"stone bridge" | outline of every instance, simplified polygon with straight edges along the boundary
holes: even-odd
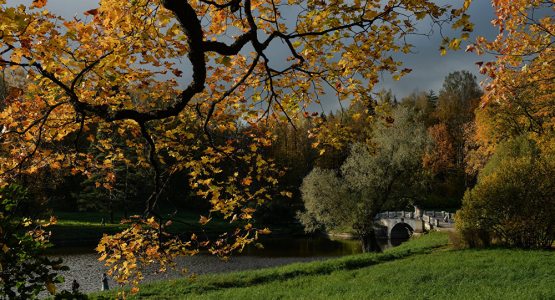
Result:
[[[410,212],[404,211],[388,211],[380,213],[374,219],[378,236],[385,236],[392,239],[403,238],[408,238],[414,233],[422,233],[430,230],[442,228],[450,228],[454,227],[454,213],[450,213],[442,211],[423,211],[416,207],[415,210]]]

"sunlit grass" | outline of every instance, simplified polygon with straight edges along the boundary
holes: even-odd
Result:
[[[254,285],[278,281],[282,281],[301,276],[310,276],[322,274],[329,274],[337,271],[357,269],[417,254],[427,253],[435,249],[439,249],[447,244],[447,235],[440,233],[433,233],[421,238],[417,238],[400,246],[381,253],[369,253],[346,256],[335,259],[305,263],[296,263],[281,267],[221,274],[210,274],[199,276],[193,281],[187,278],[148,284],[142,287],[140,292],[136,297],[141,298],[172,298],[181,295],[196,295],[208,292],[235,287],[249,287]],[[103,294],[109,297],[115,294]]]
[[[142,286],[139,294],[133,298],[140,299],[337,299],[428,299],[432,298],[465,299],[555,299],[555,273],[553,269],[555,262],[555,251],[529,251],[509,249],[467,250],[455,250],[447,246],[447,235],[440,233],[434,233],[410,241],[400,246],[381,253],[360,254],[323,261],[293,264],[281,267],[260,270],[198,276],[195,280],[181,279],[153,283]],[[114,291],[110,294],[96,294],[96,297],[113,297]]]

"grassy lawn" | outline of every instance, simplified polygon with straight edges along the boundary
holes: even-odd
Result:
[[[251,287],[222,289],[206,293],[186,295],[174,295],[182,298],[233,299],[245,298],[271,299],[317,299],[414,299],[446,299],[555,299],[555,277],[553,270],[555,259],[552,253],[531,253],[523,251],[497,250],[480,251],[442,252],[411,257],[357,270],[344,270],[324,275],[303,276],[280,282],[272,282]]]
[[[291,265],[254,271],[200,276],[193,281],[186,279],[173,280],[144,285],[134,299],[329,299],[434,299],[555,299],[555,251],[531,251],[500,249],[476,250],[452,250],[447,245],[447,235],[440,233],[433,233],[409,242],[380,254],[361,254],[323,261]],[[114,294],[95,294],[93,299],[112,298]]]

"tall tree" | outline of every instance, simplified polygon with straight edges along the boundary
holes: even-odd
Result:
[[[482,92],[474,75],[467,71],[456,71],[446,76],[441,90],[439,95],[435,114],[439,122],[445,125],[449,137],[444,136],[441,141],[437,140],[437,145],[448,143],[452,144],[453,151],[448,151],[452,155],[449,159],[454,167],[449,169],[444,169],[444,171],[450,170],[454,180],[458,182],[457,176],[464,176],[465,162],[465,129],[474,119],[474,112],[478,105]],[[467,183],[466,176],[462,182],[464,186],[459,190],[463,191]],[[435,137],[440,137],[436,133]],[[448,153],[443,153],[444,156]]]
[[[552,131],[555,118],[552,108],[554,103],[554,92],[553,81],[555,77],[553,46],[555,31],[555,24],[553,20],[554,3],[550,1],[517,0],[509,2],[503,1],[493,1],[493,6],[496,12],[496,18],[491,22],[500,30],[495,39],[489,40],[483,37],[479,37],[474,44],[468,46],[466,51],[471,51],[479,54],[488,53],[495,55],[496,61],[478,62],[481,74],[486,74],[490,79],[487,83],[483,106],[496,103],[522,111],[521,116],[527,118],[536,131],[541,131],[545,129]]]
[[[496,152],[479,174],[478,183],[475,187],[465,193],[462,209],[457,212],[457,227],[466,241],[471,246],[488,245],[492,243],[524,248],[551,248],[552,244],[555,239],[555,181],[553,175],[555,171],[554,154],[553,148],[542,148],[527,136],[521,136],[501,143],[498,147]]]
[[[456,71],[449,74],[445,77],[442,88],[438,97],[438,105],[445,105],[447,109],[450,105],[464,115],[460,117],[468,117],[473,111],[476,106],[476,100],[482,95],[482,91],[479,86],[475,75],[465,70],[460,71]],[[440,116],[442,117],[440,110]]]
[[[454,27],[467,32],[470,27],[465,12],[471,0],[466,0],[460,9],[427,0],[353,1],[337,1],[332,4],[316,0],[290,1],[285,5],[272,0],[233,0],[225,2],[202,0],[148,0],[128,1],[100,0],[99,7],[85,12],[85,17],[66,19],[46,10],[47,0],[34,0],[30,6],[7,7],[5,0],[0,0],[0,62],[3,67],[23,67],[30,82],[24,94],[0,112],[0,122],[8,127],[1,139],[9,155],[0,157],[0,184],[4,185],[20,172],[31,173],[46,167],[70,167],[73,172],[84,172],[95,160],[70,146],[59,147],[60,142],[87,134],[94,124],[106,122],[115,124],[114,135],[133,136],[126,145],[135,149],[143,161],[149,161],[153,169],[153,192],[146,206],[145,218],[136,229],[165,225],[158,210],[164,170],[171,172],[187,170],[191,178],[191,186],[210,201],[214,213],[220,212],[229,220],[244,219],[247,223],[252,217],[252,208],[271,196],[263,184],[273,185],[272,162],[265,161],[260,153],[271,141],[265,132],[253,130],[249,147],[237,149],[243,141],[231,138],[214,141],[214,132],[235,132],[239,123],[256,125],[263,118],[281,115],[287,118],[305,108],[329,86],[336,92],[339,99],[367,97],[379,78],[379,72],[389,72],[397,79],[410,71],[393,58],[391,51],[411,52],[405,36],[418,33],[416,23],[426,18],[436,24],[452,21]],[[234,233],[230,243],[214,242],[215,253],[224,254],[254,240],[252,224]],[[103,256],[123,274],[137,274],[127,261],[124,266],[119,258]],[[288,58],[279,64],[268,52],[278,45],[284,45]],[[144,262],[152,261],[148,257],[161,258],[161,250],[125,253],[141,256]],[[460,39],[445,40],[445,46],[459,48]],[[186,56],[190,68],[186,74],[178,63]],[[171,166],[160,156],[161,148],[173,158]],[[285,19],[286,11],[296,11],[295,20]],[[191,80],[186,84],[177,84],[183,75]],[[127,231],[134,239],[142,235]],[[134,97],[136,90],[142,90],[141,97]],[[197,149],[204,149],[203,155],[196,156]],[[112,144],[109,138],[97,143]],[[226,161],[227,173],[220,167]],[[118,246],[108,241],[104,246]]]
[[[555,125],[555,89],[553,83],[555,76],[554,42],[555,26],[552,13],[555,5],[552,1],[540,1],[518,0],[516,1],[492,1],[496,16],[492,23],[500,32],[494,39],[489,40],[484,37],[478,37],[475,43],[468,46],[467,51],[482,54],[486,53],[495,55],[495,61],[481,61],[477,63],[481,73],[489,77],[485,87],[486,92],[482,100],[481,108],[477,114],[476,123],[469,132],[472,139],[468,159],[472,163],[467,170],[475,175],[494,152],[498,144],[518,136],[531,134],[539,143],[551,144]]]
[[[409,203],[415,203],[422,183],[422,157],[429,141],[425,127],[413,110],[398,105],[393,114],[393,123],[378,121],[370,145],[360,143],[353,145],[349,156],[341,167],[340,172],[316,168],[306,177],[301,188],[306,211],[298,216],[307,231],[313,231],[322,226],[328,230],[344,229],[350,227],[358,235],[364,251],[379,251],[374,230],[374,218],[376,214],[385,209],[404,207]]]

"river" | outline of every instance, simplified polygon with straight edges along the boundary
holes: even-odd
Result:
[[[169,270],[164,273],[156,273],[152,270],[145,272],[145,282],[184,277],[180,270],[185,268],[189,272],[184,276],[195,274],[219,273],[278,266],[298,262],[305,262],[360,253],[361,249],[359,242],[355,240],[333,240],[317,237],[319,238],[274,238],[263,241],[264,249],[253,247],[246,248],[242,254],[232,256],[230,260],[225,262],[213,256],[206,254],[201,254],[191,257],[178,258],[176,262],[177,266],[175,270]],[[51,256],[63,258],[65,264],[71,269],[60,273],[65,277],[65,282],[57,287],[61,290],[70,290],[73,280],[77,280],[80,286],[80,291],[84,293],[99,291],[101,287],[101,278],[106,269],[101,262],[97,261],[98,256],[89,248],[67,248],[58,250]],[[382,240],[381,245],[383,250],[398,245],[401,241],[390,241]],[[108,285],[112,288],[117,285],[110,279]]]

